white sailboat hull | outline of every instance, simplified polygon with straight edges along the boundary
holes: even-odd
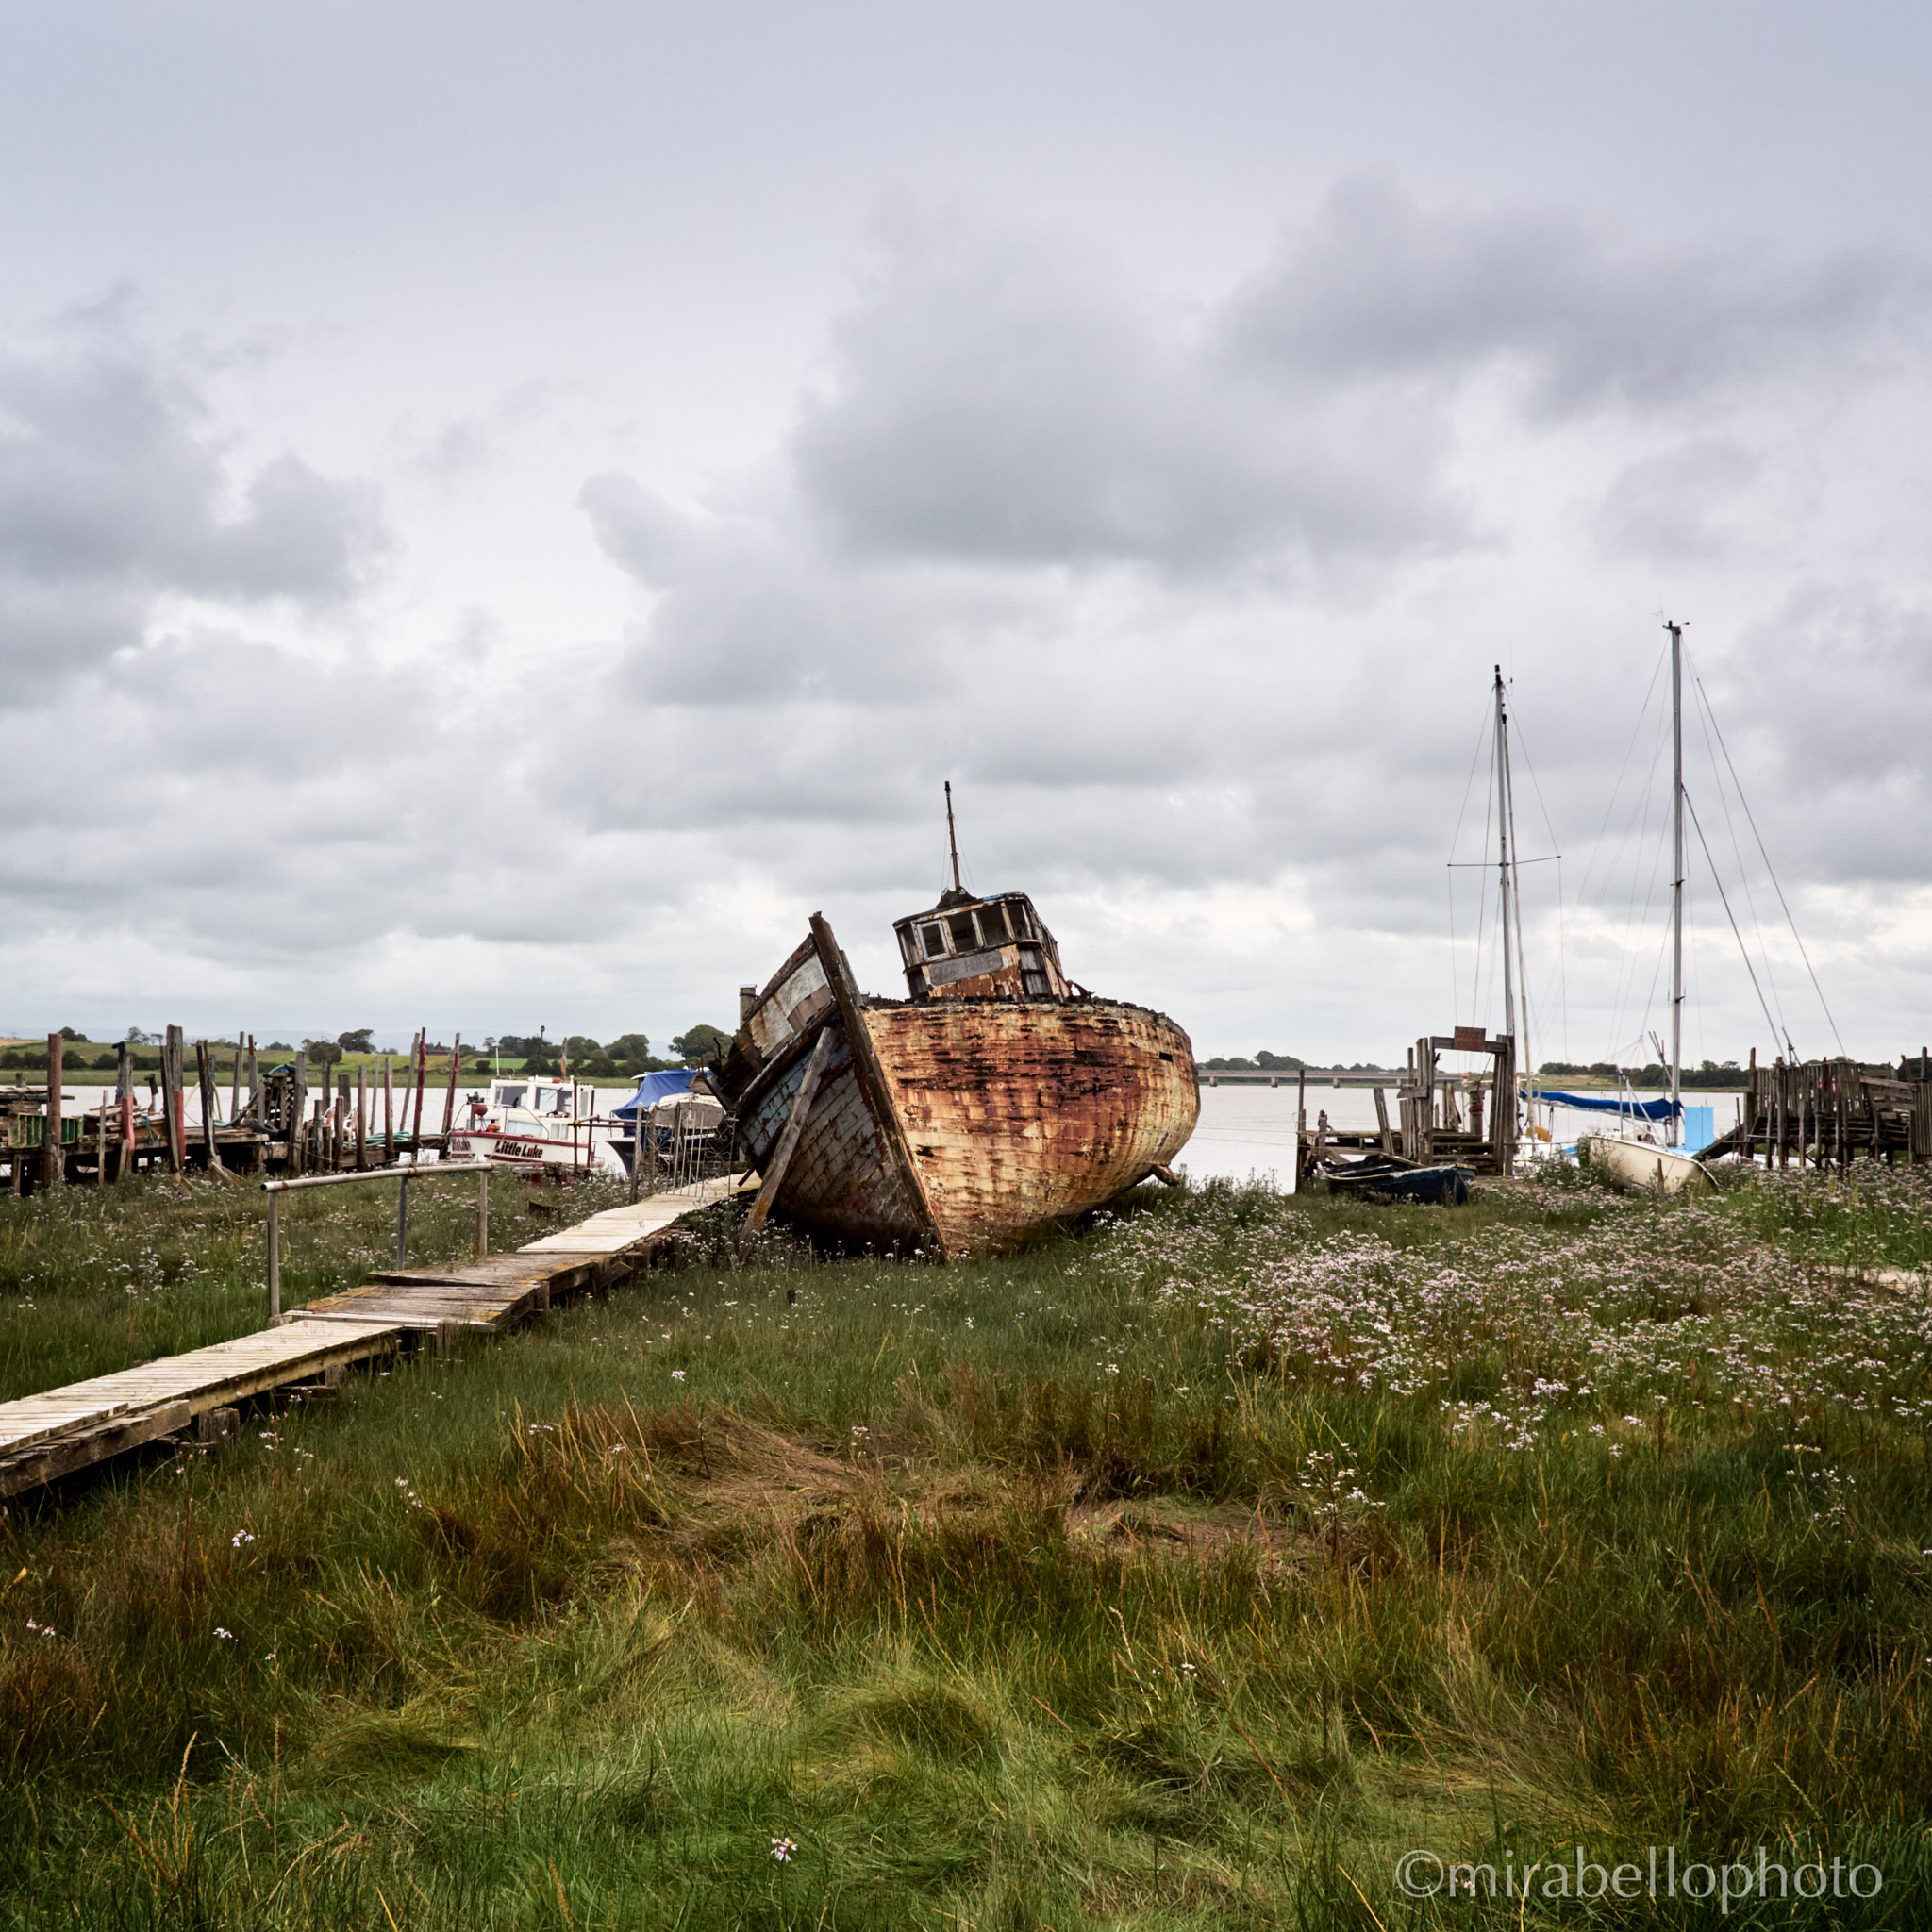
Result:
[[[1707,1170],[1692,1156],[1655,1143],[1607,1135],[1580,1136],[1577,1146],[1579,1159],[1605,1173],[1614,1185],[1650,1189],[1668,1195],[1682,1191],[1715,1192],[1715,1183]]]

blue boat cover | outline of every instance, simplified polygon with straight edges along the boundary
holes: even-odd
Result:
[[[1582,1095],[1540,1089],[1533,1096],[1539,1101],[1552,1103],[1589,1111],[1608,1113],[1653,1122],[1659,1122],[1673,1117],[1681,1111],[1681,1103],[1674,1103],[1667,1098],[1640,1102],[1627,1098],[1606,1097],[1602,1095]]]
[[[628,1101],[610,1109],[610,1118],[633,1124],[640,1107],[647,1109],[660,1100],[689,1092],[699,1069],[672,1069],[639,1075],[636,1092]]]

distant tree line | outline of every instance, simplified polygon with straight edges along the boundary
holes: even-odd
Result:
[[[1537,1069],[1540,1079],[1591,1077],[1612,1080],[1621,1078],[1638,1089],[1666,1089],[1669,1083],[1668,1070],[1659,1062],[1623,1068],[1607,1061],[1590,1064],[1546,1061]],[[1706,1058],[1696,1068],[1685,1067],[1680,1077],[1684,1088],[1733,1089],[1744,1085],[1744,1071],[1735,1058],[1718,1062]]]
[[[1266,1050],[1258,1050],[1252,1058],[1238,1057],[1218,1057],[1200,1063],[1207,1068],[1215,1071],[1300,1071],[1306,1064],[1302,1059],[1289,1056],[1280,1056]]]
[[[469,1049],[466,1058],[479,1052],[531,1074],[559,1074],[567,1049],[570,1070],[590,1078],[633,1077],[643,1073],[708,1064],[728,1051],[732,1036],[723,1029],[701,1024],[670,1040],[671,1059],[652,1056],[649,1037],[632,1031],[602,1042],[582,1034],[553,1041],[541,1030],[537,1036],[504,1035],[487,1038],[480,1049]],[[347,1029],[332,1039],[306,1039],[301,1042],[312,1074],[322,1081],[345,1056],[374,1054],[375,1028]],[[0,1070],[47,1070],[48,1055],[45,1045],[24,1045],[0,1051]],[[158,1071],[161,1054],[139,1049],[158,1045],[158,1037],[133,1026],[125,1036],[136,1070]],[[119,1062],[116,1050],[95,1053],[76,1052],[62,1055],[64,1071],[113,1071]],[[293,1045],[277,1040],[260,1051],[271,1056],[294,1054]],[[433,1041],[426,1048],[430,1058],[448,1057],[450,1045]],[[86,1045],[84,1036],[73,1028],[62,1028],[61,1039]]]
[[[644,1073],[707,1064],[728,1050],[731,1035],[714,1026],[697,1025],[669,1041],[672,1059],[652,1055],[650,1038],[641,1032],[630,1032],[602,1042],[589,1036],[574,1035],[560,1041],[549,1040],[541,1030],[538,1036],[503,1035],[485,1041],[485,1050],[532,1074],[560,1074],[566,1050],[571,1072],[589,1077],[634,1077]]]

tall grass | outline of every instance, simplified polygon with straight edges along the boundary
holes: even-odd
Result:
[[[186,1176],[58,1190],[0,1202],[0,1401],[258,1331],[266,1324],[266,1199],[257,1183]],[[298,1191],[281,1198],[283,1302],[288,1308],[361,1283],[371,1270],[394,1266],[397,1199],[394,1185]],[[435,1179],[433,1166],[411,1185],[408,1250],[410,1266],[467,1260],[475,1252],[475,1178]],[[493,1246],[527,1241],[511,1191],[499,1181],[493,1204]],[[573,1191],[575,1215],[616,1201],[615,1185],[592,1180]]]
[[[954,1267],[823,1258],[777,1238],[741,1269],[706,1228],[651,1276],[517,1336],[351,1381],[341,1400],[258,1416],[237,1443],[125,1469],[0,1521],[0,1907],[21,1925],[517,1926],[1685,1924],[1717,1904],[1409,1901],[1393,1876],[1406,1849],[1515,1868],[1547,1858],[1836,1857],[1883,1870],[1879,1897],[1732,1908],[1724,1924],[1910,1924],[1924,1918],[1932,1772],[1932,1512],[1924,1444],[1932,1342],[1916,1295],[1851,1282],[1809,1232],[1824,1206],[1849,1240],[1908,1257],[1932,1197],[1904,1174],[1856,1193],[1760,1176],[1710,1207],[1627,1200],[1575,1187],[1494,1191],[1466,1213],[1376,1208],[1218,1188],[1150,1199],[1010,1258]],[[33,1304],[12,1324],[69,1351],[104,1278],[104,1239],[204,1257],[230,1236],[162,1185],[35,1219]],[[318,1280],[376,1239],[350,1215],[311,1229]]]

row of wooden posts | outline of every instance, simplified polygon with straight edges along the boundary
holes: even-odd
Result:
[[[1932,1162],[1932,1054],[1923,1048],[1919,1057],[1903,1058],[1897,1065],[1864,1065],[1846,1058],[1789,1063],[1781,1058],[1760,1068],[1754,1050],[1746,1074],[1746,1091],[1740,1123],[1710,1150],[1763,1158],[1767,1164],[1846,1168],[1857,1154],[1917,1163]]]
[[[193,1042],[200,1119],[191,1131],[186,1107],[187,1043],[181,1026],[169,1025],[161,1045],[158,1114],[137,1107],[131,1048],[125,1041],[118,1048],[114,1103],[103,1105],[81,1116],[74,1146],[65,1141],[63,1036],[51,1033],[39,1160],[42,1185],[62,1186],[69,1155],[92,1153],[95,1180],[158,1163],[178,1174],[197,1164],[212,1172],[279,1165],[291,1175],[348,1169],[362,1172],[392,1163],[400,1148],[421,1150],[429,1058],[426,1030],[420,1030],[409,1050],[399,1092],[391,1057],[381,1058],[381,1140],[373,1133],[375,1093],[366,1065],[358,1069],[352,1092],[349,1075],[338,1075],[336,1094],[310,1095],[307,1049],[297,1050],[291,1066],[262,1076],[254,1037],[239,1036],[230,1052],[228,1115],[221,1119],[219,1042]],[[458,1035],[450,1050],[441,1131],[426,1143],[446,1149],[453,1124],[462,1050]],[[30,1150],[16,1141],[6,1149],[13,1193],[21,1193]],[[373,1141],[382,1157],[371,1162]]]

